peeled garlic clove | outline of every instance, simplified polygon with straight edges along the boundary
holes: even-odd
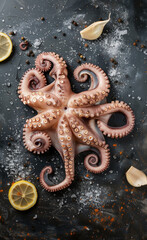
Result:
[[[144,185],[147,185],[147,177],[143,172],[132,166],[131,166],[127,172],[126,171],[126,176],[127,180],[129,183],[131,185],[135,187],[140,187]]]
[[[109,16],[108,20],[103,21],[99,21],[95,22],[86,28],[81,31],[80,32],[82,38],[89,40],[94,40],[98,38],[99,38],[103,31],[104,26],[110,21],[110,15],[112,14],[109,14]]]

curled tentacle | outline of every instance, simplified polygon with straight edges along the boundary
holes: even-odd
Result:
[[[98,162],[98,158],[96,154],[90,154],[86,156],[84,160],[84,164],[87,169],[88,165],[95,166]]]
[[[82,121],[80,121],[77,117],[73,116],[68,116],[68,120],[74,135],[79,143],[85,144],[95,149],[99,152],[100,160],[100,165],[96,166],[90,166],[90,164],[88,164],[86,165],[88,170],[94,173],[98,173],[102,172],[108,168],[110,159],[110,152],[108,148],[108,145],[94,134],[88,127],[87,125],[86,128]],[[87,159],[86,162],[87,164]]]
[[[43,168],[40,174],[40,183],[43,188],[50,192],[53,192],[61,190],[69,186],[72,182],[71,178],[68,176],[66,176],[64,180],[60,183],[56,185],[54,185],[49,181],[48,176],[48,175],[52,173],[52,168],[50,166],[46,166],[48,167]]]
[[[44,72],[47,71],[49,71],[50,70],[52,65],[50,61],[50,60],[43,58],[43,55],[41,54],[39,54],[36,59],[35,64],[36,68]]]
[[[107,169],[109,165],[109,163],[108,161],[106,165],[105,162],[100,159],[100,155],[98,159],[98,156],[95,154],[90,154],[86,156],[84,160],[84,165],[87,170],[94,173],[100,173]],[[104,151],[106,150],[106,152],[109,153],[109,151],[110,150],[107,149],[103,150],[103,154],[105,154],[105,152]],[[102,151],[100,152],[101,154],[102,156]],[[107,154],[106,157],[107,158],[108,158]],[[97,164],[101,163],[100,164],[100,165]]]
[[[23,139],[25,147],[25,148],[31,152],[39,154],[42,153],[46,152],[51,146],[51,139],[48,134],[47,134],[43,132],[38,132],[40,131],[33,132],[28,129],[25,128],[24,131]]]
[[[67,76],[68,74],[66,66],[67,68],[67,66],[63,58],[60,58],[58,54],[56,54],[53,52],[45,52],[39,55],[38,56],[36,60],[36,68],[42,71],[52,70],[49,73],[49,75],[55,79],[54,86],[54,92],[59,98],[62,102],[62,103],[66,104],[72,92],[69,80]],[[51,68],[51,66],[53,66],[52,69]]]
[[[89,91],[85,91],[81,93],[76,94],[72,96],[70,101],[69,102],[69,106],[72,107],[82,107],[94,105],[105,98],[108,95],[109,91],[109,87],[110,87],[108,78],[102,69],[95,65],[89,63],[89,64],[86,63],[76,68],[74,72],[74,76],[78,81],[83,82],[87,80],[89,75],[91,78],[91,85],[89,89]]]
[[[109,103],[102,105],[101,106],[101,112],[98,118],[98,119],[97,123],[99,128],[103,133],[103,134],[113,138],[121,138],[127,135],[131,132],[134,127],[135,121],[135,117],[132,110],[127,104],[123,102],[116,101],[114,102]],[[109,120],[113,113],[115,113],[116,112],[120,112],[124,114],[126,118],[127,122],[126,124],[120,127],[110,127],[108,124]]]
[[[24,51],[28,49],[29,43],[28,41],[24,41],[20,43],[19,46],[22,51]]]
[[[60,58],[58,54],[56,54],[53,52],[44,52],[42,53],[37,56],[35,64],[37,69],[41,70],[42,71],[47,71],[51,69],[51,63],[53,63],[53,67],[50,73],[50,77],[51,76],[56,78],[58,74],[65,74],[67,77],[67,70],[66,68],[67,66],[64,60],[62,59],[64,58]]]
[[[95,119],[99,120],[97,122],[98,128],[102,131],[104,135],[108,135],[108,137],[117,138],[121,138],[129,134],[132,130],[134,126],[135,122],[135,117],[132,110],[127,104],[122,101],[121,102],[117,101],[113,102],[95,106],[88,108],[80,108],[72,109],[71,111],[79,117],[82,118],[91,119]],[[108,124],[109,120],[113,113],[115,113],[116,112],[120,112],[124,114],[126,118],[127,122],[124,126],[118,127],[110,127]]]
[[[65,188],[70,185],[74,178],[74,147],[73,143],[71,129],[70,131],[69,125],[65,116],[62,116],[59,122],[58,127],[58,135],[59,143],[58,140],[55,142],[54,141],[54,145],[59,152],[63,159],[65,168],[65,179],[60,183],[56,185],[52,185],[47,182],[46,179],[46,171],[48,168],[49,167],[44,168],[41,172],[40,177],[40,182],[43,187],[48,191],[54,192],[55,191],[61,190]]]
[[[22,97],[26,96],[31,93],[42,88],[47,84],[46,79],[43,73],[36,69],[29,69],[24,75],[22,78],[18,87],[19,98],[24,98]]]

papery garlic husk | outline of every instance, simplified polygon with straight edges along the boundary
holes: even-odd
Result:
[[[109,14],[109,16],[108,20],[103,21],[99,21],[95,22],[86,28],[81,31],[80,32],[82,38],[89,40],[94,40],[100,37],[103,31],[104,27],[110,20],[110,15],[112,14]]]
[[[140,187],[144,185],[147,185],[147,177],[144,172],[143,172],[132,166],[131,166],[127,172],[126,171],[126,176],[127,180],[129,183],[131,185],[135,187]]]

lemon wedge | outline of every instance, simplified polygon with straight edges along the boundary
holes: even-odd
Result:
[[[13,46],[12,42],[10,38],[7,34],[0,32],[0,62],[1,62],[7,59],[10,55],[12,51]]]
[[[8,195],[9,200],[12,206],[16,209],[22,211],[28,210],[29,209],[35,205],[38,197],[37,191],[35,186],[31,183],[27,181],[23,180],[22,180],[15,183],[10,187]]]

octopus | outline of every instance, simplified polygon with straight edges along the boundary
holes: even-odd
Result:
[[[93,151],[84,158],[84,165],[86,169],[95,174],[100,173],[108,168],[110,160],[110,152],[109,147],[104,138],[105,135],[112,138],[121,138],[129,134],[133,130],[135,118],[132,109],[127,104],[122,101],[113,101],[109,103],[106,102],[106,98],[110,90],[110,84],[108,78],[103,70],[99,67],[90,63],[86,63],[79,66],[75,69],[73,74],[75,79],[82,83],[89,79],[90,79],[90,86],[88,90],[78,93],[73,93],[68,76],[67,66],[63,58],[53,52],[43,52],[37,56],[34,69],[30,69],[25,73],[20,82],[18,89],[19,97],[23,103],[36,110],[38,114],[34,117],[26,120],[23,131],[23,139],[25,148],[31,152],[39,154],[44,153],[50,149],[51,145],[57,150],[63,160],[65,171],[65,178],[60,183],[54,184],[48,179],[53,170],[51,166],[47,166],[43,168],[40,174],[40,184],[48,191],[53,192],[64,189],[70,185],[74,179],[75,172],[74,167],[74,161],[76,154],[90,150]],[[123,126],[117,127],[113,127],[109,125],[109,121],[112,115],[118,112],[122,113],[126,117],[126,122]],[[47,84],[46,74],[48,74],[55,80],[49,84]]]

